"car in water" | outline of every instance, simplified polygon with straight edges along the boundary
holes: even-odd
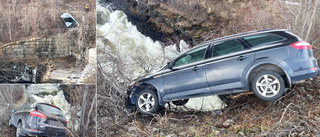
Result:
[[[287,30],[283,29],[268,29],[264,30],[257,30],[218,38],[204,42],[182,54],[171,61],[164,67],[160,70],[154,73],[148,74],[134,81],[128,88],[127,92],[128,96],[127,103],[127,108],[136,109],[143,114],[152,114],[158,112],[160,108],[170,101],[177,105],[183,105],[187,103],[189,98],[201,97],[211,95],[224,95],[234,93],[253,91],[256,96],[265,101],[273,101],[278,99],[294,84],[318,75],[319,67],[317,61],[313,56],[312,46],[294,34]]]
[[[14,113],[12,114],[10,119],[9,121],[9,125],[12,126],[16,127],[16,137],[31,136],[45,136],[64,137],[66,133],[65,127],[67,127],[67,120],[63,113],[61,109],[53,105],[52,105],[45,103],[27,103],[15,111],[13,110]]]

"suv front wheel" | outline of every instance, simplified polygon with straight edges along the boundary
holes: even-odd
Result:
[[[273,71],[261,71],[263,72],[259,72],[255,77],[252,83],[253,88],[252,86],[254,92],[256,96],[265,101],[272,101],[276,100],[282,96],[284,94],[285,90],[285,84],[283,78],[277,73]]]
[[[137,97],[136,102],[136,106],[140,112],[141,113],[145,115],[148,115],[156,113],[160,110],[160,108],[158,100],[156,93],[152,90],[148,89],[144,89],[146,90],[141,91]]]

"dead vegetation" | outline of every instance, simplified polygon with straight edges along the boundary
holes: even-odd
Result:
[[[189,111],[183,112],[167,110],[158,115],[150,116],[144,116],[134,112],[128,113],[124,108],[124,103],[118,100],[119,99],[125,99],[118,96],[116,105],[114,99],[112,104],[108,103],[109,110],[106,104],[101,104],[102,102],[109,101],[117,95],[115,93],[108,97],[99,95],[101,102],[98,108],[98,117],[99,121],[98,128],[98,134],[102,136],[188,136],[319,136],[320,116],[320,95],[319,86],[320,77],[316,77],[314,80],[299,84],[293,89],[288,91],[286,95],[277,101],[271,102],[263,102],[252,94],[240,95],[233,99],[226,109],[206,112],[196,111]]]
[[[96,136],[96,86],[92,84],[93,85],[63,85],[63,87],[66,97],[67,100],[70,100],[71,108],[71,117],[70,122],[74,122],[74,125],[78,124],[78,128],[74,127],[68,127],[69,129],[68,136],[75,137],[80,137],[85,136],[92,137]]]
[[[319,30],[319,20],[316,19],[320,16],[319,12],[319,2],[316,0],[292,0],[288,1],[280,0],[270,0],[266,1],[262,0],[222,0],[218,1],[202,0],[165,0],[161,1],[155,0],[142,0],[140,1],[130,0],[121,3],[130,3],[119,8],[119,9],[123,10],[129,15],[134,16],[132,22],[134,23],[137,18],[147,23],[139,22],[134,25],[140,26],[138,24],[149,24],[153,28],[137,29],[146,35],[150,29],[160,32],[165,36],[161,41],[165,42],[169,36],[173,43],[168,43],[171,44],[177,43],[182,39],[193,46],[204,41],[223,36],[254,30],[272,28],[290,29],[293,32],[312,44],[318,45],[319,37],[319,33],[315,30]],[[150,34],[150,37],[157,40],[160,36],[154,36]],[[117,1],[109,0],[117,5]]]
[[[3,0],[0,9],[1,12],[0,17],[0,31],[0,45],[25,40],[36,37],[41,37],[50,36],[61,33],[64,33],[68,31],[60,17],[64,12],[68,12],[73,15],[80,24],[78,37],[76,39],[86,42],[88,46],[94,46],[95,42],[95,0],[85,1],[74,1],[70,0],[66,1],[58,0],[41,1],[37,0]],[[87,6],[91,9],[87,11],[83,8]]]

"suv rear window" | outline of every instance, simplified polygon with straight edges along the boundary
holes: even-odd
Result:
[[[243,50],[243,48],[244,48],[242,44],[235,40],[228,40],[230,41],[226,41],[219,43],[215,43],[214,46],[212,53],[212,57],[214,57],[224,55],[235,52]]]
[[[262,34],[256,35],[245,37],[244,36],[244,40],[245,40],[253,47],[262,46],[268,44],[272,44],[278,42],[279,42],[286,39],[286,38],[273,34],[269,34],[271,33],[267,34]]]
[[[42,104],[38,104],[38,109],[44,112],[53,114],[58,115],[64,116],[62,111],[59,109],[55,107],[48,105]]]

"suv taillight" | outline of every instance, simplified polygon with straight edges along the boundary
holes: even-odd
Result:
[[[299,41],[297,42],[296,42],[290,45],[292,47],[298,49],[311,49],[312,48],[310,44],[304,41]]]
[[[42,118],[47,119],[47,117],[42,113],[38,111],[32,110],[34,111],[30,111],[29,114],[31,116]]]

